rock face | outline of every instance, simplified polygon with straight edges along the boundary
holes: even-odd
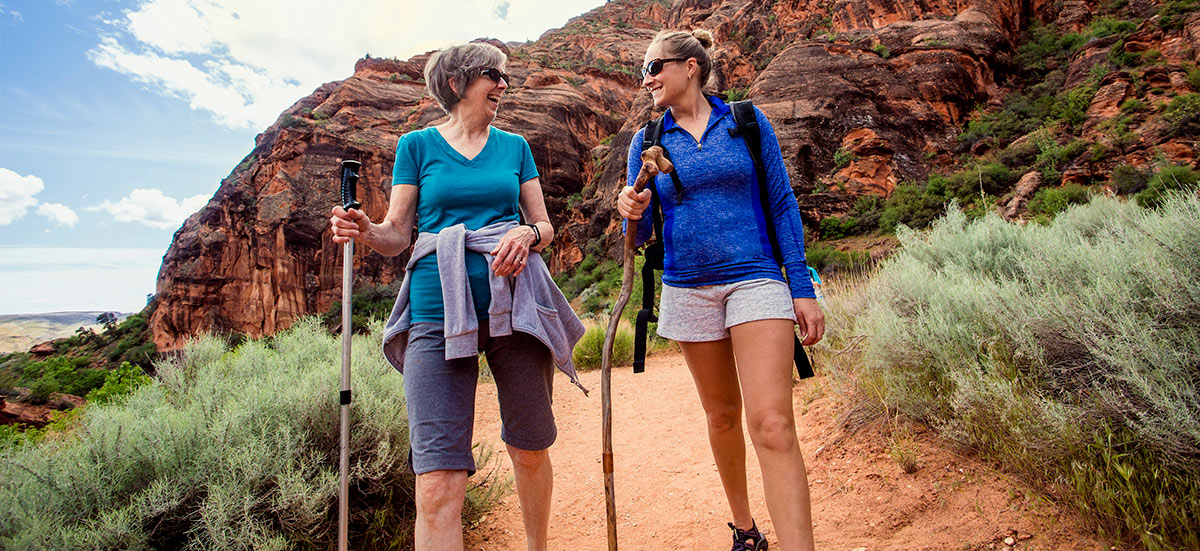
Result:
[[[574,19],[529,44],[495,44],[509,55],[507,71],[514,77],[494,126],[526,136],[532,148],[557,236],[549,255],[552,271],[569,268],[591,253],[615,256],[620,228],[612,203],[621,184],[630,137],[656,113],[636,74],[646,47],[660,28],[704,28],[715,33],[714,92],[753,99],[774,124],[806,222],[846,212],[860,194],[887,196],[899,182],[923,179],[930,169],[951,161],[958,135],[975,106],[999,103],[1019,35],[1036,16],[1070,31],[1085,27],[1098,1],[1067,1],[1058,14],[1048,0],[977,2],[961,0],[783,0],[775,2],[731,0],[616,0]],[[178,230],[159,273],[152,329],[159,349],[176,349],[198,332],[235,332],[258,338],[288,327],[298,316],[323,312],[340,297],[341,249],[329,240],[328,211],[336,203],[340,159],[363,161],[359,196],[372,219],[379,220],[386,211],[395,142],[401,134],[443,121],[444,115],[424,90],[424,54],[408,60],[360,59],[351,78],[323,85],[288,109],[256,139],[256,146],[221,184],[213,199]],[[1181,31],[1166,34],[1148,26],[1126,40],[1125,50],[1157,48],[1174,65],[1153,76],[1165,91],[1188,90],[1183,62],[1194,62],[1200,47],[1200,21],[1192,16]],[[402,276],[403,257],[389,259],[362,248],[354,256],[356,285],[387,284]],[[1119,109],[1133,76],[1109,75],[1088,113],[1090,129]],[[1066,80],[1082,81],[1113,44],[1090,41],[1066,69]]]

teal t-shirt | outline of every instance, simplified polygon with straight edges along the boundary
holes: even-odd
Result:
[[[462,223],[471,231],[502,221],[520,221],[519,202],[520,183],[539,177],[528,142],[521,136],[490,127],[487,143],[478,155],[469,160],[450,146],[435,127],[403,134],[398,141],[392,185],[418,185],[417,221],[418,231],[436,233],[447,227]],[[413,267],[410,282],[410,300],[412,321],[443,322],[444,318],[441,283],[435,253],[417,261]],[[468,278],[477,315],[480,319],[487,318],[490,295],[488,265],[482,254],[467,251],[465,255]]]

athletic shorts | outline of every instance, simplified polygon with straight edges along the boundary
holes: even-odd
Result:
[[[439,470],[465,470],[473,474],[476,468],[472,447],[476,389],[479,369],[477,356],[446,361],[442,323],[417,321],[410,329],[405,357],[403,379],[410,433],[410,465],[416,474]],[[553,364],[550,350],[534,337],[518,331],[507,337],[489,338],[486,320],[481,320],[479,347],[485,354],[497,388],[502,424],[501,438],[505,443],[523,450],[545,450],[555,441],[557,433],[551,405],[552,400]]]
[[[676,287],[664,284],[662,288],[657,332],[660,337],[683,342],[704,342],[721,340],[730,337],[729,327],[743,323],[767,319],[780,319],[795,320],[795,313],[789,287],[784,282],[768,279],[755,279],[738,282],[694,287]]]

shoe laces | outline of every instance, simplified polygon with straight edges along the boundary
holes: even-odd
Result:
[[[759,547],[759,543],[763,538],[761,534],[758,530],[756,524],[752,524],[751,528],[747,530],[742,530],[735,527],[733,523],[728,523],[728,526],[734,531],[732,551],[756,551]]]

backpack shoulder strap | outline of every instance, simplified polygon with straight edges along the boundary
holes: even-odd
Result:
[[[761,134],[753,104],[750,99],[729,103],[737,128],[728,130],[733,137],[741,136],[748,148],[755,167],[761,205],[766,223],[766,228],[772,251],[776,263],[782,266],[783,261],[771,213],[770,200],[768,190],[766,170],[761,158]]]
[[[664,125],[665,115],[649,121],[645,126],[645,130],[640,151],[644,151],[650,147],[656,145],[661,145],[661,137]]]
[[[745,140],[758,170],[762,170],[761,155],[761,135],[753,105],[752,100],[744,100],[729,103],[737,129],[730,132],[735,136],[741,135]]]

